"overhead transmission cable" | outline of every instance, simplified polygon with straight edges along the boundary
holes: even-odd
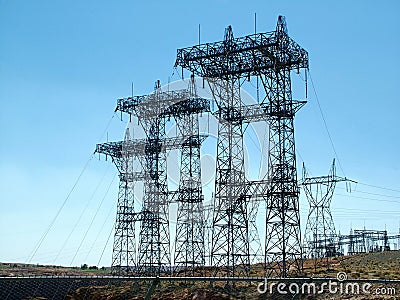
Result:
[[[78,177],[75,181],[71,189],[64,200],[62,204],[56,213],[54,217],[39,240],[36,244],[28,259],[28,263],[32,262],[33,259],[46,238],[48,234],[54,225],[59,216],[61,212],[65,206],[71,195],[75,189],[82,176],[83,175],[94,156],[94,154],[91,154],[89,158],[86,162],[81,171]],[[112,120],[115,116],[115,111],[111,118],[108,122],[104,131],[99,139],[99,141],[103,138],[107,131],[109,126],[110,126]]]
[[[371,187],[385,190],[396,192],[400,193],[400,190],[390,188],[378,186],[369,184],[363,183],[358,182],[358,184]]]
[[[328,136],[332,147],[340,168],[344,176],[345,176],[344,170],[343,169],[335,147],[329,129],[328,129],[326,120],[323,113],[322,108],[320,104],[319,98],[316,92],[316,91],[311,74],[312,73],[308,70],[309,77],[311,82],[314,93],[315,94],[319,110]],[[358,182],[356,183],[358,184],[371,187],[400,193],[400,190],[391,188],[374,185]],[[303,81],[306,80],[302,78],[300,74],[299,75]]]
[[[78,225],[94,197],[102,183],[107,173],[111,166],[112,165],[108,165],[105,172],[97,185],[91,196],[88,200],[85,206],[74,225],[68,236],[65,240],[61,248],[53,261],[53,265],[56,262],[59,257],[61,253],[64,249]]]
[[[110,208],[105,219],[98,232],[94,241],[91,246],[89,251],[86,256],[84,260],[86,261],[87,260],[95,245],[97,241],[100,236],[101,232],[102,232],[104,227],[109,219],[114,209],[114,202],[113,204]],[[109,187],[108,190],[111,186],[111,183]]]
[[[90,230],[99,211],[112,185],[116,177],[116,174],[115,174],[103,197],[95,213],[92,218],[90,223],[79,245],[76,251],[74,256],[71,261],[70,265],[72,265],[73,262],[78,254],[81,247],[87,236],[87,235]]]
[[[109,234],[106,242],[103,249],[100,257],[98,261],[97,266],[99,266],[105,251],[106,247],[107,247],[112,233],[115,227],[115,222],[114,225],[113,225]]]
[[[356,190],[355,192],[365,194],[376,196],[386,197],[389,198],[393,198],[400,199],[400,196],[387,195],[378,193],[374,193],[363,191]],[[338,187],[336,188],[344,189],[346,188]]]
[[[327,124],[322,108],[320,104],[319,98],[316,91],[313,80],[311,74],[311,73],[308,69],[309,76],[313,90],[314,93],[317,101],[317,103],[324,125],[326,131],[331,145],[336,158],[340,169],[343,175],[346,177],[345,173],[342,166],[338,155],[333,141],[332,137],[328,128]]]
[[[38,250],[41,246],[46,237],[56,221],[62,210],[65,206],[67,202],[78,183],[83,174],[88,166],[90,162],[93,159],[94,155],[93,153],[85,164],[78,177],[73,185],[72,189],[69,192],[67,196],[60,207],[44,233],[36,245],[34,249],[29,258],[28,263],[30,263],[36,254]]]

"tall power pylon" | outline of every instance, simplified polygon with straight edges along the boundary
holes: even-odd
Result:
[[[309,176],[303,162],[303,174],[301,182],[301,186],[303,187],[309,203],[309,211],[305,230],[304,241],[305,256],[307,257],[316,259],[321,258],[326,258],[337,255],[338,247],[337,237],[330,207],[332,200],[336,183],[341,182],[355,182],[344,177],[336,176],[335,159],[333,159],[331,169],[328,176],[310,177]]]
[[[127,133],[124,141],[103,143],[96,146],[96,152],[112,157],[118,168],[122,161],[123,166],[120,170],[121,194],[125,195],[118,204],[116,228],[116,238],[119,242],[114,243],[113,256],[113,269],[120,271],[133,271],[149,275],[155,275],[170,269],[169,240],[169,236],[168,215],[165,211],[169,208],[168,196],[167,192],[159,189],[158,182],[159,168],[153,164],[146,164],[150,161],[157,160],[157,153],[164,153],[168,150],[179,149],[185,141],[181,138],[145,139],[129,139]],[[144,195],[142,212],[135,212],[133,202],[133,187],[131,183],[137,181],[145,181],[145,191],[149,195]],[[135,221],[141,221],[141,233],[145,238],[140,239],[139,250],[147,245],[148,256],[139,255],[139,259],[134,265],[134,225]],[[138,158],[144,166],[144,171],[134,172],[130,161],[133,157]],[[120,260],[128,265],[119,264]],[[120,233],[117,228],[123,228]]]
[[[133,272],[135,267],[135,259],[136,251],[134,217],[134,196],[133,163],[133,157],[130,150],[131,138],[128,127],[125,134],[124,141],[117,144],[99,144],[96,148],[96,152],[111,156],[112,160],[116,166],[119,172],[119,186],[117,211],[112,259],[112,272],[118,274],[128,273],[129,274]]]
[[[291,266],[301,270],[301,240],[297,178],[295,152],[294,129],[294,115],[304,103],[292,99],[290,71],[308,67],[308,53],[288,36],[284,18],[280,16],[276,31],[256,34],[234,39],[231,27],[226,28],[224,41],[202,44],[178,50],[175,66],[180,66],[205,79],[208,83],[218,106],[218,115],[219,122],[217,152],[216,180],[213,223],[213,237],[211,255],[211,263],[228,276],[248,275],[250,265],[249,200],[252,195],[248,192],[255,184],[259,186],[258,190],[266,191],[260,196],[267,201],[265,260],[268,274],[286,277]],[[243,123],[246,119],[269,120],[269,168],[268,189],[264,188],[265,183],[252,183],[247,181],[244,174],[243,151]],[[264,111],[262,116],[255,117],[253,111],[242,103],[240,89],[243,82],[253,76],[257,76],[261,79],[266,95],[261,104],[255,111]]]
[[[230,276],[248,275],[250,265],[249,240],[247,205],[248,199],[245,189],[243,134],[242,120],[235,118],[235,111],[240,110],[242,103],[240,96],[240,74],[222,74],[218,68],[230,70],[235,58],[226,54],[233,52],[235,45],[231,26],[225,30],[225,37],[221,45],[223,49],[222,53],[217,53],[217,56],[226,58],[217,63],[218,70],[213,71],[211,75],[205,74],[208,70],[207,66],[213,58],[207,54],[203,55],[196,46],[190,50],[186,49],[178,50],[178,56],[177,63],[187,68],[195,74],[206,77],[214,98],[217,102],[219,112],[217,116],[219,121],[218,132],[214,203],[213,223],[212,228],[211,265],[217,267],[216,272],[220,271],[219,267],[224,267],[225,275]],[[189,60],[184,52],[192,52],[194,56],[193,60]],[[236,268],[240,264],[241,268]],[[211,46],[215,48],[216,44]]]
[[[297,177],[294,130],[294,117],[297,111],[303,106],[304,102],[294,101],[292,97],[291,81],[290,74],[292,69],[308,68],[308,54],[288,36],[285,19],[279,16],[273,40],[276,45],[272,47],[274,54],[273,66],[261,77],[267,93],[269,112],[269,128],[268,177],[271,182],[267,197],[266,238],[265,250],[267,274],[287,277],[289,270],[292,266],[295,271],[299,272],[302,268],[301,255],[302,257],[299,205],[299,192],[297,184]]]
[[[164,198],[164,191],[159,192],[157,185],[157,172],[149,168],[142,172],[133,172],[130,163],[124,162],[129,167],[121,169],[120,174],[120,183],[121,194],[125,195],[118,204],[116,227],[116,238],[119,242],[114,243],[113,256],[113,269],[119,271],[138,271],[143,274],[158,274],[170,268],[169,243],[167,248],[165,238],[160,231],[165,228],[169,236],[169,227],[164,225],[169,221],[166,217],[164,205],[168,208],[169,201],[161,202]],[[155,152],[165,152],[168,150],[179,149],[183,143],[183,139],[179,138],[167,138],[150,141],[147,139],[125,139],[124,141],[103,143],[96,146],[96,152],[111,156],[118,167],[120,163],[119,160],[122,156],[129,158],[136,157],[140,161],[149,162],[148,155],[155,156]],[[147,239],[142,239],[140,242],[148,245],[148,252],[153,251],[151,259],[145,260],[139,254],[139,260],[134,261],[134,225],[135,221],[141,221],[141,232]],[[134,212],[133,197],[133,187],[131,183],[136,181],[143,181],[150,186],[155,185],[154,189],[147,188],[155,194],[144,196],[143,210],[139,212]],[[124,229],[121,232],[117,230],[120,228]],[[162,192],[163,198],[159,197]],[[149,198],[154,201],[150,203]],[[121,260],[124,264],[120,264]],[[151,178],[153,175],[155,179]]]

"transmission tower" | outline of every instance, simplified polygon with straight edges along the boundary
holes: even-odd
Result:
[[[175,118],[177,126],[179,130],[179,134],[185,141],[182,146],[180,176],[180,182],[176,197],[178,204],[175,244],[174,261],[175,271],[182,271],[185,276],[203,274],[199,268],[205,265],[205,247],[204,243],[205,225],[203,203],[204,197],[202,191],[200,156],[200,146],[205,137],[199,134],[199,124],[198,113],[210,111],[209,101],[198,97],[197,95],[194,77],[192,77],[189,86],[190,100],[178,103],[171,107],[172,114]]]
[[[169,211],[166,162],[166,149],[159,149],[160,140],[165,139],[165,118],[158,116],[163,112],[164,108],[161,103],[161,89],[159,81],[156,84],[154,93],[151,97],[147,97],[135,108],[135,112],[147,136],[146,154],[143,163],[145,172],[149,175],[144,184],[143,208],[141,218],[140,237],[138,255],[138,271],[142,274],[159,274],[166,271],[171,266],[170,255],[169,216]]]
[[[223,76],[217,69],[207,80],[214,98],[218,99],[219,115],[218,139],[217,143],[216,176],[214,202],[211,256],[211,265],[217,267],[224,267],[228,276],[247,275],[250,267],[247,204],[247,198],[245,188],[243,138],[242,120],[234,120],[235,109],[240,109],[242,105],[240,97],[240,76],[234,74]],[[188,66],[185,55],[179,56],[179,49],[177,62],[181,63],[191,71],[201,76],[205,76],[203,67],[208,63],[208,58],[195,60],[196,66]],[[218,54],[230,53],[235,45],[231,27],[228,27],[225,32],[225,38],[222,44],[224,52]],[[234,58],[226,56],[224,60],[218,63],[218,67],[225,68],[229,70]],[[243,266],[239,271],[238,265]],[[195,54],[202,56],[199,52]]]
[[[146,139],[142,142],[144,150],[142,154],[139,158],[143,169],[142,175],[137,177],[144,180],[143,197],[143,204],[142,211],[136,214],[135,221],[141,221],[139,241],[137,270],[139,274],[148,275],[158,275],[163,272],[168,271],[171,265],[170,248],[169,221],[169,206],[167,180],[166,151],[169,149],[179,149],[182,143],[182,139],[167,139],[165,133],[165,117],[163,113],[169,106],[186,98],[188,94],[184,91],[168,92],[161,92],[160,81],[156,81],[154,93],[148,95],[131,97],[123,99],[119,99],[116,110],[136,115],[146,134]]]
[[[162,91],[157,81],[154,94],[131,97],[118,100],[117,110],[136,115],[147,136],[145,144],[145,152],[140,160],[144,170],[141,176],[135,176],[137,180],[145,180],[144,187],[143,210],[136,215],[135,221],[141,221],[138,267],[139,274],[150,275],[157,275],[168,270],[170,265],[168,208],[172,201],[178,202],[178,215],[175,256],[175,262],[178,268],[185,270],[185,274],[190,267],[193,273],[196,266],[204,265],[204,238],[201,183],[200,162],[200,144],[207,137],[199,134],[197,113],[209,111],[209,101],[199,97],[193,93],[193,89],[173,91]],[[181,180],[178,192],[170,192],[167,187],[166,150],[182,149]],[[181,136],[174,138],[166,138],[165,131],[165,121],[171,117],[175,118]]]
[[[316,260],[319,258],[326,258],[328,263],[328,257],[335,256],[338,254],[338,242],[330,207],[335,187],[337,182],[355,182],[344,177],[336,176],[335,159],[333,160],[330,172],[328,176],[310,177],[309,176],[303,162],[303,176],[301,182],[302,185],[309,203],[309,210],[305,232],[304,242],[305,256]]]
[[[287,277],[289,268],[293,265],[297,270],[301,270],[300,224],[294,136],[294,115],[305,102],[293,101],[291,91],[290,71],[308,67],[308,54],[288,36],[284,18],[280,16],[276,31],[251,35],[234,39],[231,27],[226,28],[224,41],[198,45],[178,50],[175,66],[180,66],[206,79],[219,108],[217,114],[219,121],[217,151],[217,159],[211,259],[211,264],[227,276],[238,276],[247,275],[250,267],[250,236],[249,199],[253,196],[249,193],[252,183],[247,181],[244,175],[243,136],[244,132],[242,124],[247,121],[269,120],[269,166],[268,191],[260,196],[267,201],[266,238],[265,259],[268,275],[274,273],[279,276]],[[263,115],[255,117],[251,114],[252,110],[241,102],[240,88],[244,81],[252,76],[258,76],[262,81],[266,96],[256,111],[264,111]],[[264,183],[253,183],[258,185],[258,190],[266,191]]]
[[[119,172],[119,186],[117,211],[112,259],[112,272],[117,274],[132,273],[135,267],[135,256],[136,252],[134,219],[134,182],[132,177],[133,171],[133,160],[129,148],[131,139],[128,127],[127,128],[124,141],[119,143],[118,146],[110,144],[99,144],[96,148],[96,152],[111,156],[112,160],[116,166]]]

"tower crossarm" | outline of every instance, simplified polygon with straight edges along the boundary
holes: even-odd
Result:
[[[183,115],[196,114],[197,114],[210,111],[210,101],[206,99],[197,97],[195,98],[191,98],[178,102],[177,102],[166,108],[162,115],[168,117],[178,117]]]
[[[177,57],[175,65],[186,69],[199,76],[215,78],[223,78],[231,76],[242,77],[246,77],[266,72],[271,69],[281,69],[286,68],[291,70],[293,69],[308,68],[308,53],[284,32],[277,30],[272,32],[252,34],[227,41],[222,41],[202,44],[177,50]]]
[[[184,89],[185,90],[167,91],[155,92],[148,95],[130,97],[126,98],[122,98],[117,100],[117,106],[115,111],[119,111],[127,113],[131,115],[134,114],[139,115],[143,118],[153,118],[158,116],[161,114],[171,106],[175,104],[186,100],[190,98],[190,93]]]
[[[117,102],[117,107],[115,108],[115,112],[119,111],[122,112],[130,114],[133,114],[136,106],[140,104],[147,96],[143,95],[139,96],[137,96],[125,98],[118,99]]]
[[[388,235],[387,237],[388,241],[390,239],[399,239],[400,237],[400,235]]]
[[[324,184],[329,184],[335,182],[335,183],[340,182],[351,182],[356,183],[356,181],[349,179],[345,177],[333,176],[329,175],[327,176],[309,177],[303,178],[299,184],[299,185],[303,186],[307,185]]]
[[[331,170],[330,169],[329,175],[323,176],[312,177],[308,176],[308,173],[303,162],[303,175],[301,180],[298,184],[306,188],[307,187],[312,185],[316,185],[320,184],[325,185],[333,185],[338,182],[348,182],[357,183],[356,181],[349,179],[346,177],[341,177],[336,175],[335,159],[333,159]]]
[[[95,153],[103,154],[107,156],[110,156],[114,158],[119,158],[123,156],[122,146],[124,142],[122,141],[118,142],[110,142],[98,144],[96,146]]]
[[[222,107],[218,110],[212,114],[220,120],[222,120],[233,122],[243,122],[248,123],[255,122],[268,121],[271,117],[275,117],[288,118],[293,117],[298,110],[307,102],[305,101],[297,101],[293,100],[290,108],[284,110],[280,109],[281,110],[276,109],[271,105],[267,104],[260,104],[244,105],[238,108],[230,108]]]
[[[202,135],[185,138],[179,137],[160,139],[139,139],[127,141],[111,142],[104,143],[96,145],[95,153],[98,153],[115,158],[120,158],[124,156],[143,156],[150,153],[154,153],[161,152],[163,149],[168,150],[178,149],[192,145],[200,145],[203,140],[208,136],[203,134]]]

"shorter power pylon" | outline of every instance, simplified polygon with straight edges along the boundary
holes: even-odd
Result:
[[[327,266],[329,269],[329,257],[338,255],[338,246],[337,237],[330,207],[334,192],[335,187],[337,182],[356,182],[343,177],[336,176],[335,159],[334,159],[328,176],[310,177],[309,176],[303,162],[303,176],[300,184],[304,190],[309,203],[309,210],[304,238],[304,255],[309,258],[313,258],[315,267],[318,259],[322,259],[326,258],[327,262]]]
[[[106,143],[97,145],[95,152],[111,157],[119,172],[119,176],[120,180],[119,184],[118,203],[115,229],[113,249],[112,262],[111,268],[113,273],[118,274],[131,274],[136,266],[135,257],[136,253],[135,244],[135,228],[133,220],[134,218],[134,199],[133,160],[133,154],[130,148],[131,142],[131,137],[129,131],[127,127],[124,140],[118,143]]]

